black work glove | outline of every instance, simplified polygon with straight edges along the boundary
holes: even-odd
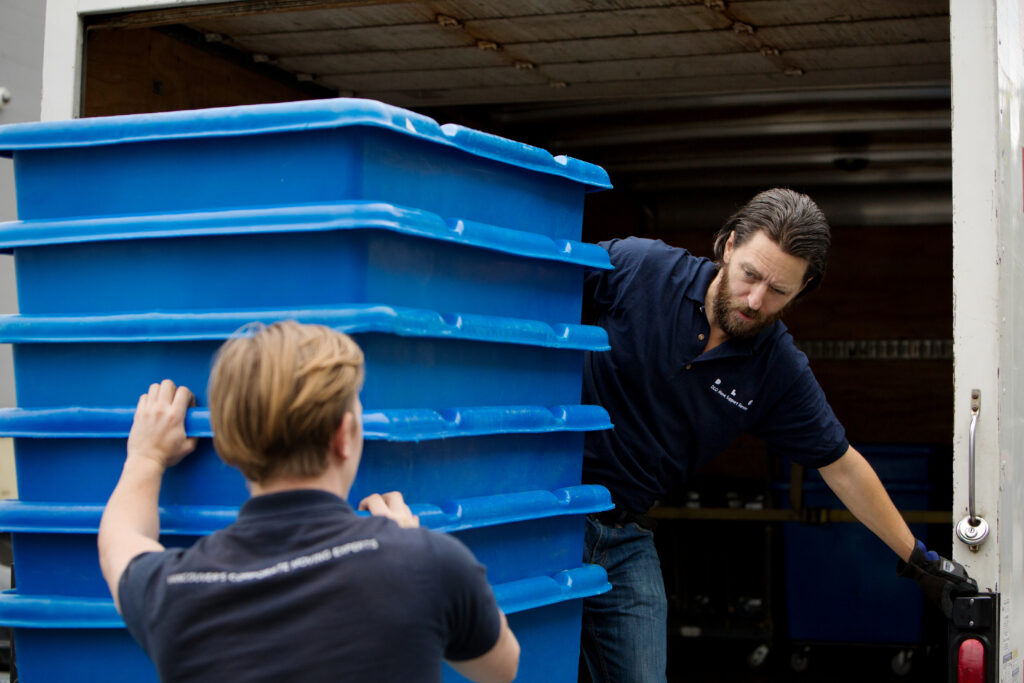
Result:
[[[954,598],[959,597],[976,595],[978,591],[976,582],[967,573],[964,567],[956,562],[942,557],[933,551],[928,551],[922,541],[918,540],[908,562],[899,559],[896,572],[902,577],[913,579],[918,583],[927,598],[939,607],[948,620],[952,618],[952,607]]]

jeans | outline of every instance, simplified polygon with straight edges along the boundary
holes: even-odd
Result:
[[[602,565],[606,570],[613,589],[606,593],[584,599],[583,607],[582,649],[584,658],[594,683],[664,683],[666,679],[667,639],[667,604],[659,559],[654,544],[653,533],[631,522],[622,527],[607,526],[589,517],[586,522],[584,562]]]

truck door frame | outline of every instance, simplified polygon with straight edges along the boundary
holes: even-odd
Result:
[[[983,592],[997,596],[996,671],[989,671],[987,679],[1010,683],[1021,682],[1021,647],[1024,634],[1024,611],[1014,608],[1015,598],[1024,598],[1024,525],[1019,512],[1024,499],[1024,461],[1019,453],[1024,442],[1024,355],[1016,332],[1024,332],[1024,309],[1017,298],[1024,285],[1024,202],[1022,130],[1022,87],[1024,83],[1024,3],[1019,0],[950,0],[951,37],[953,200],[954,386],[953,537],[954,558],[965,565]],[[988,538],[973,550],[954,533],[955,523],[968,515],[971,391],[979,391],[981,406],[976,427],[974,513],[989,522]]]

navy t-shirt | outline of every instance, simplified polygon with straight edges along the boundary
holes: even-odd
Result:
[[[443,659],[464,660],[484,655],[496,644],[500,629],[500,615],[483,567],[459,540],[424,529],[403,529],[386,518],[357,516],[343,499],[323,491],[301,490],[258,496],[244,503],[236,523],[198,541],[192,548],[142,554],[130,562],[119,583],[119,599],[127,628],[153,660],[163,681],[366,681],[440,682]]]
[[[704,309],[705,294],[717,271],[712,262],[658,241],[631,237],[600,243],[609,253],[614,271],[587,271],[584,294],[594,303],[598,324],[608,332],[611,351],[585,354],[583,402],[601,405],[609,412],[614,428],[585,435],[584,481],[607,486],[616,504],[639,513],[645,511],[658,499],[682,485],[696,469],[722,451],[740,434],[748,433],[766,440],[774,449],[801,464],[816,468],[835,462],[849,447],[845,432],[832,411],[803,354],[796,347],[784,324],[778,321],[751,340],[729,340],[704,354],[710,327]]]

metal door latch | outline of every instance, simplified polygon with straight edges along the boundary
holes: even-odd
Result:
[[[985,519],[975,514],[975,440],[976,428],[980,412],[980,390],[974,389],[971,394],[971,421],[969,435],[969,489],[968,494],[969,514],[956,525],[956,536],[969,547],[972,552],[977,552],[979,546],[987,538],[989,531],[989,526]]]

